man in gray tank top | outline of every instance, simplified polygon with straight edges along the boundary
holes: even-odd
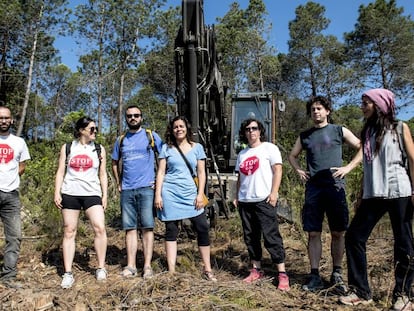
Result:
[[[330,279],[330,285],[339,294],[344,294],[347,290],[342,278],[342,263],[344,252],[344,235],[348,226],[349,216],[346,200],[344,177],[361,162],[362,156],[360,140],[347,128],[329,123],[329,119],[332,109],[330,101],[322,96],[314,96],[307,103],[307,112],[314,124],[313,128],[303,131],[297,139],[289,157],[289,162],[298,174],[301,180],[306,182],[305,199],[302,215],[303,230],[308,232],[308,254],[311,267],[311,272],[307,282],[302,288],[307,291],[317,291],[324,288],[324,283],[319,273],[319,267],[322,251],[321,232],[325,213],[326,214],[331,234],[331,249],[333,270]],[[342,146],[344,142],[358,151],[350,163],[343,167]],[[306,154],[306,170],[301,167],[298,158],[303,149]]]

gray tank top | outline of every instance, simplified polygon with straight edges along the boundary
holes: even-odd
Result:
[[[377,154],[375,154],[372,161],[368,161],[365,154],[363,158],[364,177],[363,180],[363,199],[376,198],[386,198],[391,199],[411,196],[411,182],[404,164],[403,158],[398,139],[399,139],[397,131],[389,129],[384,135],[382,144]],[[375,137],[370,138],[371,149],[375,151]]]
[[[342,155],[343,135],[342,125],[329,124],[324,127],[320,128],[313,127],[301,133],[300,136],[302,147],[306,152],[307,169],[310,173],[311,178],[308,182],[320,184],[325,184],[344,183],[344,180],[339,178],[335,179],[332,176],[331,167],[341,167],[343,163]]]

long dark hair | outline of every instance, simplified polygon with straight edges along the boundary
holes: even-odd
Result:
[[[398,121],[393,114],[385,114],[374,104],[374,108],[375,110],[372,116],[365,120],[365,122],[361,131],[361,136],[362,144],[364,144],[370,136],[375,136],[375,149],[374,154],[377,154],[382,143],[385,133],[386,129],[392,128],[390,129],[394,130],[396,128]],[[369,99],[366,95],[362,97]]]
[[[242,122],[239,131],[239,140],[241,143],[248,144],[248,142],[245,131],[246,128],[250,123],[255,122],[259,125],[258,126],[260,133],[260,141],[262,142],[266,140],[266,135],[265,137],[266,131],[262,123],[258,120],[254,118],[248,118]]]
[[[186,139],[191,145],[192,141],[192,136],[191,125],[188,120],[185,116],[175,116],[169,123],[166,130],[165,135],[165,141],[170,147],[176,145],[176,139],[173,133],[173,127],[175,122],[179,120],[185,121],[184,122],[187,130]]]
[[[81,118],[75,123],[74,136],[75,138],[79,138],[81,135],[80,136],[80,131],[81,129],[85,129],[91,122],[94,122],[94,120],[89,117],[85,117],[87,116]]]

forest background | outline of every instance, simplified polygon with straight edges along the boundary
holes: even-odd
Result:
[[[54,180],[58,150],[62,144],[72,139],[73,121],[83,115],[88,115],[96,119],[99,129],[98,141],[104,145],[110,154],[115,138],[124,131],[123,108],[130,103],[138,103],[143,112],[145,125],[163,135],[168,119],[175,114],[175,83],[174,42],[181,20],[181,6],[165,8],[165,0],[91,0],[71,10],[66,0],[32,1],[9,0],[0,2],[0,101],[11,108],[15,119],[15,133],[28,141],[32,158],[22,179],[21,192],[25,215],[25,234],[47,236],[39,241],[38,250],[62,235],[60,214],[53,204]],[[362,124],[359,102],[362,92],[368,88],[381,87],[391,89],[396,95],[400,110],[414,105],[414,20],[394,1],[377,0],[360,6],[354,28],[341,39],[324,33],[330,22],[322,5],[311,1],[296,8],[295,17],[289,24],[288,53],[277,53],[268,42],[270,25],[268,12],[262,0],[250,0],[247,8],[243,9],[234,1],[228,11],[215,25],[218,49],[222,56],[220,69],[228,87],[228,93],[248,91],[270,91],[276,99],[286,102],[286,110],[278,113],[276,140],[285,159],[299,132],[310,126],[304,103],[311,95],[322,94],[331,99],[335,106],[333,121],[346,126],[358,135]],[[86,45],[88,52],[80,56],[76,72],[61,63],[51,33],[73,36]],[[281,193],[296,214],[295,222],[299,223],[298,214],[303,201],[303,186],[285,160]],[[110,177],[110,201],[106,221],[113,224],[119,215],[119,203],[116,189]],[[350,204],[355,201],[361,175],[361,167],[348,176],[348,197]],[[345,162],[352,157],[354,151],[345,149]],[[414,130],[414,119],[408,119],[407,124]],[[225,104],[230,112],[230,100]]]

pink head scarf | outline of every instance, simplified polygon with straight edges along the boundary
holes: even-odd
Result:
[[[372,89],[365,92],[362,96],[365,96],[369,98],[381,111],[384,115],[389,115],[387,114],[391,113],[394,119],[395,115],[395,97],[394,93],[386,89],[378,88],[376,89]]]
[[[395,117],[395,100],[394,102],[395,95],[390,91],[386,89],[379,88],[375,89],[372,89],[365,92],[362,96],[368,97],[380,110],[385,116],[391,114],[394,119]],[[370,141],[370,129],[368,128],[367,130],[365,143],[364,144],[364,153],[368,162],[372,162],[373,156],[372,149]]]

